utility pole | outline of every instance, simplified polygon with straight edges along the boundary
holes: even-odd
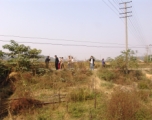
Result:
[[[148,45],[150,46],[150,61],[152,61],[152,53],[151,48],[152,44]]]
[[[149,46],[146,47],[147,51],[147,64],[148,62],[148,58]]]
[[[125,41],[126,45],[126,73],[128,73],[128,22],[127,18],[132,16],[133,15],[128,15],[128,14],[133,12],[129,11],[128,13],[128,9],[133,7],[131,6],[127,7],[127,4],[133,2],[131,1],[127,2],[123,2],[118,4],[124,4],[124,7],[119,9],[124,9],[124,13],[120,13],[120,14],[124,14],[124,16],[119,18],[125,18],[125,31],[126,37],[125,35],[126,39],[126,43]]]
[[[136,52],[136,60],[138,60],[138,54],[137,56],[138,50],[134,51]]]

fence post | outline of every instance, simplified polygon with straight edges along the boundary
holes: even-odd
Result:
[[[61,101],[60,94],[60,87],[59,90],[59,95],[58,93],[59,97],[59,106]]]
[[[95,94],[94,99],[94,107],[96,110],[96,103],[97,105],[96,96],[96,87],[95,80],[93,78],[94,88],[94,96]]]

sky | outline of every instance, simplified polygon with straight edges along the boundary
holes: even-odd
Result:
[[[94,56],[96,59],[100,59],[109,57],[113,58],[121,54],[121,51],[125,50],[126,39],[125,35],[125,18],[119,18],[124,16],[124,14],[118,14],[120,13],[124,13],[124,9],[118,9],[120,8],[124,8],[124,4],[118,4],[124,2],[129,2],[129,0],[0,0],[0,50],[5,51],[2,46],[10,43],[9,40],[14,40],[20,44],[24,44],[33,48],[41,49],[43,55],[48,55],[52,57],[56,55],[60,57],[66,57],[70,55],[74,56],[76,59],[83,60],[90,58],[90,56]],[[133,6],[126,11],[133,13],[128,13],[128,16],[133,15],[127,18],[128,22],[128,43],[129,49],[136,51],[138,56],[144,56],[147,52],[146,48],[148,45],[148,55],[152,50],[152,46],[149,45],[152,44],[152,33],[151,35],[152,27],[152,13],[151,15],[152,7],[152,0],[132,0],[132,2],[127,4],[128,7]]]

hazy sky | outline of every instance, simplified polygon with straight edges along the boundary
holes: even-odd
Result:
[[[125,11],[120,9],[125,6],[123,4],[119,5],[118,3],[129,1],[130,0],[0,0],[0,49],[4,51],[2,47],[4,44],[8,44],[10,40],[14,40],[18,42],[25,42],[42,43],[44,44],[39,44],[23,43],[26,45],[42,50],[42,54],[52,56],[56,55],[65,57],[69,55],[72,55],[78,59],[87,59],[92,55],[99,59],[104,58],[111,57],[115,57],[119,55],[121,50],[125,50],[125,29],[124,18],[118,18],[124,15],[118,14]],[[134,0],[127,5],[133,7],[127,10],[133,12],[127,15],[133,15],[128,20],[128,35],[129,39],[128,41],[129,47],[133,50],[138,50],[138,56],[146,54],[146,46],[152,43],[152,12],[152,0]],[[63,46],[58,44],[64,44],[76,45],[74,46]],[[21,38],[23,37],[37,37],[35,38]],[[37,38],[50,38],[48,39],[35,39]],[[76,46],[78,45],[86,45],[84,46]],[[14,35],[9,37],[7,35]],[[72,41],[65,41],[67,40],[74,40]],[[21,37],[15,37],[12,36],[19,36]],[[87,47],[89,46],[95,46],[93,47]]]

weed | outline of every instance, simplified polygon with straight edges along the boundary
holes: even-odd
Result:
[[[152,82],[150,80],[146,79],[144,80],[142,80],[138,82],[138,88],[141,89],[152,89]]]
[[[107,87],[105,88],[110,89],[114,87],[113,83],[112,82],[108,82],[106,83],[102,83],[101,86],[103,87]]]
[[[152,118],[152,110],[151,110],[148,108],[143,107],[139,109],[135,114],[135,120],[151,120]]]
[[[94,97],[93,91],[92,93],[89,89],[79,88],[77,89],[73,89],[69,94],[69,99],[73,101],[84,101],[88,99],[93,99]]]
[[[112,96],[108,103],[107,114],[107,119],[110,120],[135,120],[135,116],[134,116],[135,114],[138,110],[140,106],[140,104],[139,99],[135,91],[129,92],[124,92],[120,90],[116,90],[112,95]]]
[[[148,102],[150,94],[150,91],[144,90],[140,90],[139,92],[138,90],[138,95],[141,100],[145,102]]]
[[[11,100],[10,104],[9,104],[11,112],[15,114],[25,112],[25,110],[30,109],[36,108],[37,107],[41,107],[42,105],[43,104],[39,101],[34,99],[20,98],[21,99],[17,99]]]
[[[104,69],[100,69],[98,72],[98,74],[99,78],[103,79],[107,81],[109,81],[113,80],[117,78],[117,76],[112,70]]]
[[[72,115],[72,117],[81,118],[79,117],[83,116],[86,111],[86,108],[82,106],[78,105],[80,104],[78,103],[76,104],[75,104],[71,106],[70,107],[70,112]]]

